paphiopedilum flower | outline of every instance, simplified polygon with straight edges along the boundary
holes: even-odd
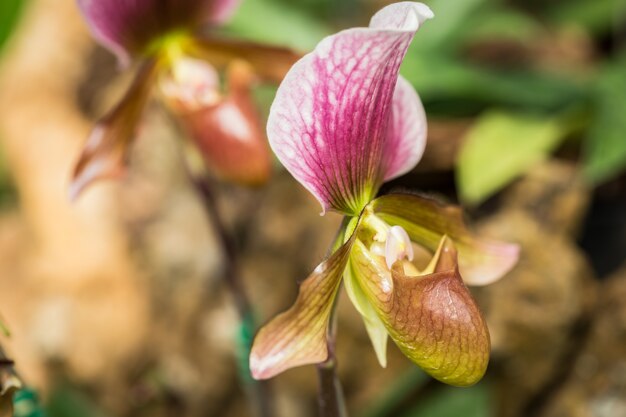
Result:
[[[431,10],[421,3],[403,2],[385,7],[372,18],[369,27],[345,30],[322,40],[313,52],[305,56],[293,66],[280,86],[268,119],[268,135],[271,147],[285,166],[320,202],[323,210],[333,210],[344,214],[346,218],[333,254],[319,265],[302,284],[295,304],[263,327],[256,336],[250,358],[252,375],[259,379],[269,378],[294,366],[322,362],[328,358],[327,334],[334,303],[342,281],[356,309],[360,312],[380,363],[385,367],[387,341],[389,336],[405,355],[435,378],[450,384],[464,386],[477,382],[485,372],[490,350],[489,334],[484,320],[465,284],[485,285],[496,280],[512,268],[518,257],[518,246],[479,239],[465,227],[460,209],[415,195],[391,194],[375,198],[381,184],[412,169],[421,157],[426,141],[426,117],[418,96],[410,84],[399,75],[399,68],[408,47],[420,25],[433,16]],[[432,258],[426,266],[412,262],[417,248],[429,250]]]
[[[124,97],[98,124],[89,137],[74,173],[71,194],[75,196],[94,180],[118,176],[124,170],[129,151],[144,109],[152,92],[156,89],[180,121],[182,126],[193,140],[210,168],[226,179],[252,185],[264,182],[269,177],[271,161],[262,126],[251,98],[251,87],[258,81],[279,82],[298,56],[290,50],[220,37],[211,30],[229,18],[238,5],[238,0],[77,0],[95,38],[118,57],[121,66],[126,67],[136,60],[138,68],[133,82]],[[226,88],[221,88],[220,73],[226,73]]]

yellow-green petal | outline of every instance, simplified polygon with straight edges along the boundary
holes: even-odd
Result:
[[[387,363],[387,346],[388,334],[384,324],[378,315],[371,303],[367,298],[354,274],[354,272],[350,262],[344,274],[344,286],[349,297],[356,309],[362,316],[366,330],[373,346],[377,359],[382,367],[386,367]]]
[[[389,194],[375,200],[367,207],[371,212],[381,219],[391,225],[398,225],[405,229],[412,241],[425,247],[433,252],[437,250],[442,236],[447,235],[454,243],[458,251],[459,258],[458,262],[461,275],[468,285],[486,285],[496,281],[513,268],[517,262],[519,255],[519,245],[494,241],[478,237],[465,226],[462,210],[456,206],[442,204],[433,199],[410,194]]]

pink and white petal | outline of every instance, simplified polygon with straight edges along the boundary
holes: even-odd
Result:
[[[442,236],[446,235],[454,242],[459,256],[458,263],[461,276],[468,285],[486,285],[498,280],[515,266],[519,257],[519,245],[489,240],[478,236],[467,228],[463,219],[462,210],[456,206],[443,204],[433,199],[410,194],[389,194],[376,199],[369,206],[376,215],[391,225],[398,225],[405,229],[412,241],[428,249],[434,253],[438,247]]]
[[[241,0],[213,0],[209,10],[208,19],[211,23],[220,24],[227,22],[234,14],[237,10],[240,4]]]
[[[384,177],[383,162],[393,98],[400,65],[408,47],[421,22],[433,15],[427,7],[418,3],[405,2],[387,6],[372,19],[372,27],[345,30],[322,40],[313,52],[305,56],[292,67],[279,88],[268,119],[268,135],[271,147],[288,171],[319,200],[324,211],[328,208],[355,216],[375,194]]]
[[[252,375],[255,379],[267,379],[294,367],[323,362],[328,358],[327,335],[331,312],[355,238],[355,234],[327,259],[319,265],[307,279],[302,282],[297,299],[291,308],[277,316],[260,329],[254,340],[250,356],[250,367]]]
[[[425,110],[414,88],[404,77],[400,76],[397,82],[392,104],[391,120],[389,126],[388,139],[384,153],[384,180],[387,181],[405,174],[414,168],[422,157],[426,145],[427,125]]]
[[[381,29],[396,28],[398,29],[416,26],[420,26],[427,20],[434,18],[434,14],[430,8],[426,5],[418,2],[405,1],[392,4],[382,9],[371,18],[369,28]]]

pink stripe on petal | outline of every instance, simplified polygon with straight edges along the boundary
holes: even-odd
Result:
[[[419,3],[405,2],[388,6],[373,16],[370,28],[355,28],[340,32],[321,41],[313,52],[305,56],[293,66],[278,90],[268,121],[268,135],[272,148],[285,167],[319,200],[324,210],[329,208],[351,215],[356,215],[375,194],[385,176],[384,153],[388,150],[389,132],[389,121],[393,106],[392,102],[400,65],[408,47],[421,22],[433,16],[429,8]]]
[[[391,121],[389,127],[388,139],[384,154],[385,159],[384,176],[385,181],[404,175],[416,166],[423,154],[426,144],[427,124],[425,111],[419,98],[413,87],[407,80],[400,76],[397,83],[393,99]]]

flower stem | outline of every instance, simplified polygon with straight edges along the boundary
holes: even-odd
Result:
[[[327,337],[328,357],[326,361],[317,365],[318,381],[319,391],[318,395],[319,417],[348,417],[342,386],[337,374],[337,361],[335,353],[336,329],[336,317],[335,313],[336,303],[331,316],[331,321]]]
[[[237,342],[237,363],[240,380],[244,383],[250,402],[257,417],[270,417],[274,415],[269,384],[265,381],[256,381],[251,376],[248,360],[252,343],[253,336],[256,328],[253,309],[240,278],[238,266],[238,254],[232,236],[225,226],[218,209],[210,181],[205,177],[191,178],[200,197],[212,226],[217,233],[219,241],[224,253],[225,261],[225,267],[223,277],[225,283],[229,289],[240,319],[240,329]]]
[[[337,373],[337,361],[335,353],[336,338],[337,332],[337,319],[336,315],[337,297],[332,308],[331,316],[327,336],[327,344],[328,356],[327,360],[317,365],[318,381],[318,395],[319,417],[347,417],[348,415],[344,397],[343,389]],[[329,251],[328,256],[336,250],[344,243],[346,233],[352,233],[352,230],[348,231],[350,227],[350,218],[345,217],[339,230]]]

